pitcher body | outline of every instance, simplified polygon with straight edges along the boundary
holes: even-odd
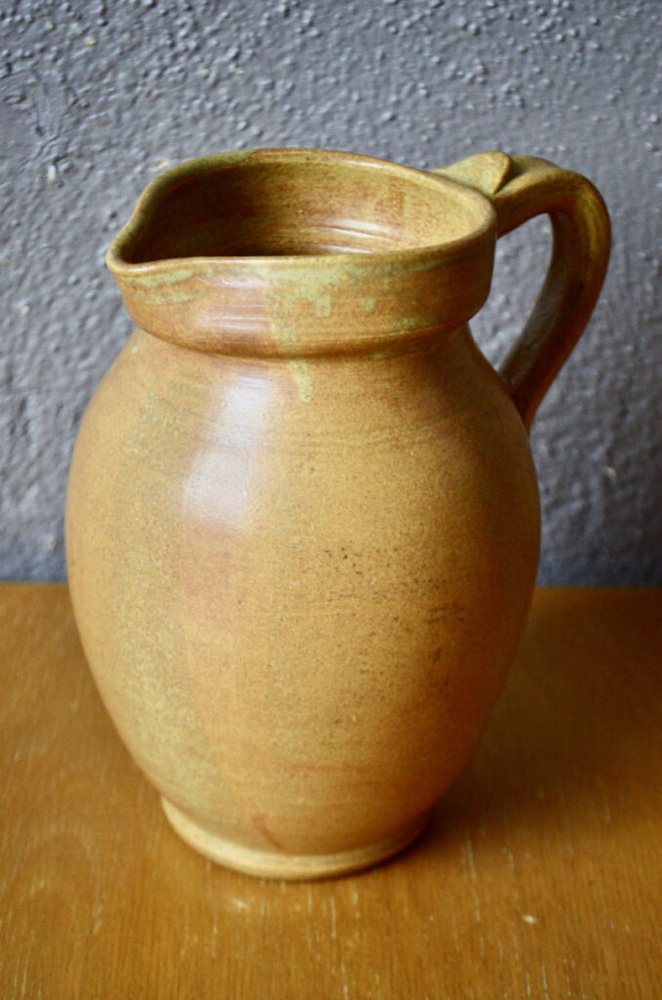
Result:
[[[526,618],[538,561],[539,515],[536,483],[525,425],[508,383],[491,369],[472,340],[467,321],[488,293],[496,225],[491,201],[461,184],[386,165],[341,177],[322,217],[300,216],[308,185],[293,182],[294,150],[254,159],[257,181],[237,187],[247,162],[229,159],[229,196],[218,178],[180,177],[143,204],[111,261],[137,328],[97,391],[81,426],[72,464],[67,514],[67,544],[72,599],[86,655],[106,706],[134,759],[159,791],[169,821],[186,841],[216,861],[257,875],[315,877],[362,868],[396,852],[420,832],[433,805],[466,763],[500,691]],[[438,197],[441,184],[450,216],[471,215],[467,237],[452,217],[450,238],[437,240],[423,209]],[[344,154],[327,154],[326,171],[349,170]],[[226,208],[210,210],[214,194]]]

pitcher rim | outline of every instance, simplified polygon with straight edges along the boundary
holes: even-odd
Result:
[[[414,183],[442,191],[452,191],[455,197],[459,197],[476,216],[480,213],[483,217],[464,233],[456,237],[412,247],[383,250],[367,250],[351,255],[353,266],[370,266],[381,262],[391,264],[412,263],[445,253],[452,255],[484,237],[496,224],[496,215],[490,200],[479,191],[460,182],[425,169],[399,164],[386,159],[348,151],[313,147],[286,146],[282,147],[261,147],[215,153],[187,159],[169,168],[148,183],[139,197],[130,216],[110,244],[105,257],[106,265],[116,278],[127,278],[155,274],[178,266],[187,267],[209,265],[222,262],[233,267],[250,267],[252,263],[276,272],[285,268],[305,268],[328,265],[330,258],[346,256],[344,251],[298,254],[233,254],[176,256],[136,262],[125,259],[126,250],[151,221],[160,197],[175,189],[178,183],[195,176],[203,176],[217,168],[250,161],[254,163],[284,160],[304,163],[326,161],[387,171],[409,183]]]

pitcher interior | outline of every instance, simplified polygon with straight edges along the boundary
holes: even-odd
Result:
[[[461,190],[421,171],[396,166],[377,160],[340,154],[287,150],[247,154],[244,158],[209,157],[163,176],[146,209],[146,216],[133,239],[125,242],[122,255],[126,264],[138,264],[174,258],[269,257],[334,254],[378,253],[427,248],[465,237],[485,222],[477,197],[463,198]]]

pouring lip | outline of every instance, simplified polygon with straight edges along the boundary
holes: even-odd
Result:
[[[376,265],[414,265],[427,259],[445,256],[452,258],[484,239],[496,226],[496,213],[490,200],[485,194],[460,182],[427,170],[406,166],[380,158],[346,151],[311,147],[267,147],[217,153],[185,160],[163,172],[145,187],[128,220],[110,244],[105,257],[106,265],[116,279],[140,280],[143,276],[148,279],[172,270],[210,268],[221,265],[238,270],[249,269],[258,263],[262,273],[273,271],[275,276],[284,270],[308,269],[317,266],[328,266],[330,258],[348,256],[341,251],[329,253],[289,254],[191,255],[134,262],[127,258],[127,251],[149,225],[159,207],[161,198],[192,178],[245,162],[253,164],[284,161],[306,163],[333,162],[371,169],[387,171],[407,183],[415,183],[440,191],[449,191],[458,202],[462,202],[476,219],[476,224],[459,236],[419,246],[376,251],[370,250],[351,255],[353,267],[370,267]]]

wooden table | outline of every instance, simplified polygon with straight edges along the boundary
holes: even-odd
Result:
[[[656,999],[662,997],[660,937],[662,850],[662,590],[539,590],[517,661],[494,718],[470,766],[439,808],[431,830],[413,849],[388,865],[357,876],[311,884],[261,881],[216,867],[182,844],[166,824],[155,795],[126,754],[96,694],[79,646],[65,586],[4,584],[0,589],[2,819],[0,832],[0,996],[4,998],[127,998],[215,998],[321,1000],[512,998]]]

